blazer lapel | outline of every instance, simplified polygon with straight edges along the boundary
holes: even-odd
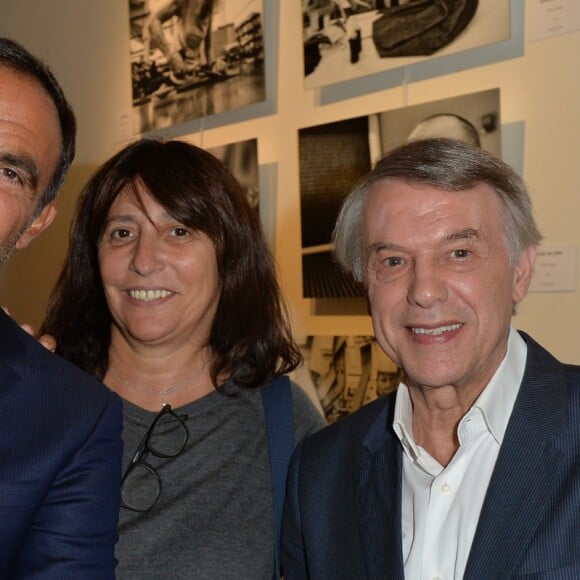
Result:
[[[562,464],[563,453],[553,445],[551,439],[567,425],[568,419],[566,404],[565,379],[563,367],[545,351],[528,338],[528,361],[525,375],[503,441],[482,509],[464,576],[465,579],[507,578],[512,576],[549,504],[548,500]]]
[[[14,357],[20,357],[25,354],[25,344],[18,338],[21,336],[31,341],[34,340],[25,333],[5,312],[0,309],[0,358],[10,364]]]
[[[389,417],[390,406],[387,405],[365,437],[355,468],[355,491],[359,532],[367,577],[374,579],[392,579],[403,580],[404,576],[402,557],[401,518],[401,469],[402,459],[400,447],[396,438],[390,427],[391,423]]]
[[[15,383],[21,379],[20,373],[22,365],[26,363],[26,352],[24,342],[19,339],[19,335],[24,335],[24,338],[34,342],[34,339],[25,334],[23,330],[19,329],[14,321],[0,309],[0,390],[2,394],[10,397],[14,390]]]

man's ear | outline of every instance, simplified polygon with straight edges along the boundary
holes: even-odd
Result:
[[[17,242],[15,247],[19,249],[27,248],[29,244],[47,228],[48,228],[55,218],[57,214],[57,208],[54,202],[45,206],[40,213],[22,234]]]
[[[527,294],[532,277],[537,250],[536,246],[532,245],[523,250],[517,265],[514,270],[514,276],[512,293],[512,297],[514,304],[518,304]]]

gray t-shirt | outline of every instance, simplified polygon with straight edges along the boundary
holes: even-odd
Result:
[[[271,477],[261,393],[236,389],[233,396],[225,396],[215,391],[198,400],[174,410],[180,415],[187,415],[185,422],[189,431],[189,440],[183,453],[172,459],[161,459],[149,454],[146,461],[158,471],[162,481],[162,494],[150,512],[140,513],[121,508],[116,556],[119,561],[116,577],[121,580],[187,579],[206,580],[271,580],[274,566],[274,534]],[[124,400],[124,471],[157,413],[146,411]],[[292,385],[296,443],[323,426],[325,421],[299,386]]]

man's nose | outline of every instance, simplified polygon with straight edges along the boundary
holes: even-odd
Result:
[[[431,260],[425,260],[423,261],[416,261],[413,266],[408,292],[408,299],[411,304],[424,308],[430,308],[438,302],[443,301],[447,298],[447,285],[445,277],[440,265]]]

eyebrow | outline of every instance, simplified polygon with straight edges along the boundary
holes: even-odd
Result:
[[[128,213],[130,214],[121,214],[112,216],[106,219],[102,227],[103,231],[111,224],[127,224],[125,223],[138,224],[138,217],[134,214]],[[160,219],[170,222],[177,220],[167,212],[165,212],[160,216],[162,218]],[[149,222],[155,226],[155,221],[147,213],[143,212]],[[183,223],[178,220],[177,219],[178,223]]]
[[[461,230],[448,234],[445,239],[451,241],[465,239],[480,239],[481,235],[479,230],[474,228],[466,228]],[[376,242],[367,246],[366,250],[372,252],[387,250],[399,250],[404,251],[405,247],[389,242]]]
[[[124,215],[119,215],[108,218],[105,222],[105,226],[106,225],[110,223],[123,222],[135,222],[137,221],[135,217],[129,214],[122,214]]]
[[[16,155],[9,153],[5,153],[0,156],[0,161],[5,164],[21,170],[25,173],[25,180],[30,187],[34,190],[37,188],[39,179],[39,173],[38,166],[32,158],[27,156]]]
[[[375,252],[383,250],[402,249],[401,247],[395,244],[384,242],[376,242],[365,247],[368,252]]]
[[[474,228],[466,228],[457,232],[453,232],[447,236],[447,239],[451,241],[461,239],[479,239],[481,236],[480,231]]]

